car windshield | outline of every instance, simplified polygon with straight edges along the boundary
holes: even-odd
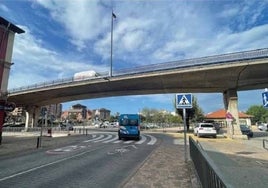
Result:
[[[246,125],[240,125],[240,128],[243,129],[247,129],[250,128]]]
[[[201,127],[211,128],[215,127],[211,124],[201,124]]]

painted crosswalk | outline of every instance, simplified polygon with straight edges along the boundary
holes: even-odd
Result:
[[[121,143],[125,145],[123,146],[126,147],[130,146],[135,147],[136,143],[137,145],[141,144],[148,145],[153,145],[157,142],[157,138],[151,135],[146,134],[142,134],[140,140],[127,140],[121,139],[123,140],[118,140],[118,135],[113,133],[103,133],[105,134],[99,133],[95,133],[97,134],[93,134],[89,135],[89,139],[85,140],[77,145],[72,145],[54,149],[46,151],[47,154],[63,154],[76,151],[87,148],[92,147],[92,143],[96,143],[113,144]]]
[[[118,138],[117,134],[113,134],[107,133],[108,134],[104,133],[106,134],[93,134],[89,136],[91,138],[84,141],[82,142],[89,143],[111,143],[115,144],[119,143],[128,144],[142,144],[153,145],[157,142],[157,138],[151,135],[145,134],[146,135],[141,135],[141,139],[137,141],[135,140],[118,140]]]

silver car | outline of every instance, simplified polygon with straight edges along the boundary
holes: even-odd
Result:
[[[194,135],[199,137],[204,136],[211,136],[215,138],[217,137],[217,132],[214,125],[211,123],[199,123],[195,126],[194,131]]]
[[[258,128],[259,130],[264,131],[268,131],[268,124],[267,123],[263,123],[259,125]]]

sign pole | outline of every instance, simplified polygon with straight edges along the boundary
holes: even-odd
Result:
[[[184,147],[185,153],[184,151],[185,155],[185,163],[186,163],[188,159],[187,158],[187,140],[186,135],[187,137],[186,133],[187,129],[186,122],[186,108],[192,108],[192,98],[193,98],[191,93],[183,93],[179,94],[176,94],[176,108],[179,109],[183,109],[183,113],[184,127]]]
[[[184,147],[185,153],[184,151],[185,155],[185,162],[187,162],[187,145],[186,141],[187,143],[186,136],[186,110],[187,109],[183,108],[183,112],[184,126]]]

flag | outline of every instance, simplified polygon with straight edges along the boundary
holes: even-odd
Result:
[[[116,18],[116,16],[112,11],[112,14],[113,18]]]

